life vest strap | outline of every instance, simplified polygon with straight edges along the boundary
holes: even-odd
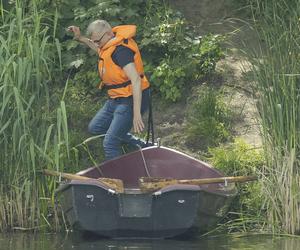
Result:
[[[116,89],[126,87],[131,84],[131,80],[129,80],[127,81],[119,84],[115,84],[105,83],[104,84],[103,88],[107,90],[114,89]],[[145,76],[142,74],[139,76],[142,78]]]

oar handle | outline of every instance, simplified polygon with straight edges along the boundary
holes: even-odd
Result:
[[[139,179],[139,184],[142,191],[147,192],[154,191],[170,185],[180,184],[193,185],[202,185],[207,184],[222,183],[226,183],[239,182],[239,183],[257,180],[257,176],[232,176],[230,177],[220,177],[212,178],[190,179],[184,179],[186,180],[181,179],[181,180],[169,178],[151,177],[143,177]]]
[[[87,177],[74,174],[60,172],[52,170],[46,169],[45,169],[42,171],[44,175],[51,176],[56,176],[71,180],[95,180],[95,179]]]
[[[200,185],[205,184],[222,183],[232,183],[232,182],[236,183],[240,183],[252,181],[258,180],[256,176],[229,176],[231,177],[226,177],[208,178],[199,179],[183,180],[178,180],[178,183],[183,184],[191,184]]]
[[[53,170],[45,169],[42,171],[44,175],[51,176],[59,176],[66,179],[73,180],[95,180],[99,182],[108,188],[111,189],[115,190],[118,193],[123,193],[124,191],[123,181],[119,179],[105,178],[100,178],[96,179],[78,175],[74,174],[60,172]]]

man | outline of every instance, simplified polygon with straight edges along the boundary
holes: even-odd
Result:
[[[121,155],[121,144],[125,143],[142,147],[146,146],[144,141],[135,137],[129,132],[133,126],[134,132],[139,133],[144,129],[144,124],[142,120],[142,114],[147,110],[149,103],[149,83],[144,73],[143,65],[140,52],[137,45],[133,39],[136,33],[136,26],[132,25],[123,25],[112,28],[105,20],[96,20],[88,26],[87,33],[90,38],[82,36],[79,28],[75,26],[71,26],[67,29],[74,33],[74,39],[86,45],[98,53],[99,57],[98,70],[102,81],[99,87],[106,89],[109,97],[104,106],[102,107],[91,121],[88,127],[90,133],[95,134],[105,134],[103,144],[106,160],[109,160]]]

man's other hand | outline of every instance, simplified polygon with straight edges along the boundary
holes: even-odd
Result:
[[[144,127],[144,124],[142,120],[141,114],[137,114],[139,115],[134,115],[133,120],[133,125],[134,131],[135,133],[139,133],[143,131]]]

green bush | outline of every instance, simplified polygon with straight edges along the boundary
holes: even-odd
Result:
[[[236,139],[234,142],[228,145],[209,149],[210,156],[209,160],[213,166],[223,172],[225,176],[238,176],[259,175],[265,162],[262,151],[254,148],[240,139]],[[239,193],[235,201],[231,210],[232,212],[228,219],[232,220],[232,224],[231,226],[240,231],[241,228],[249,230],[258,222],[263,218],[263,212],[262,208],[263,200],[261,185],[260,181],[238,184]],[[238,221],[238,224],[232,225]]]
[[[262,166],[264,162],[262,152],[252,148],[241,139],[235,139],[234,143],[230,144],[227,146],[222,146],[214,148],[210,148],[209,152],[212,156],[211,161],[215,167],[221,170],[224,174],[229,175],[227,174],[234,175],[248,175],[255,174],[258,169]]]
[[[143,37],[141,41],[141,48],[145,47],[146,53],[146,62],[148,71],[151,76],[150,80],[156,90],[158,90],[165,99],[175,102],[182,96],[183,90],[191,86],[191,84],[200,78],[214,71],[216,63],[223,55],[220,44],[224,37],[219,35],[209,35],[202,37],[197,37],[192,29],[188,26],[186,21],[180,13],[173,10],[168,5],[162,5],[156,4],[154,5],[148,5],[147,14],[147,18],[144,27]]]
[[[154,87],[159,90],[159,91],[165,99],[175,102],[181,97],[184,90],[191,87],[193,82],[194,82],[200,78],[213,72],[217,62],[223,55],[220,45],[220,43],[223,37],[215,35],[216,36],[210,35],[197,40],[198,39],[191,40],[186,44],[186,48],[178,46],[174,52],[170,51],[166,54],[166,58],[163,58],[156,67],[152,65],[150,69],[151,75],[151,81]],[[173,46],[171,50],[175,50]]]
[[[200,90],[197,95],[197,99],[191,105],[189,113],[188,113],[186,129],[187,129],[187,143],[196,147],[200,147],[200,149],[205,149],[210,146],[215,146],[222,142],[226,141],[230,136],[230,129],[229,129],[231,117],[231,113],[226,104],[223,100],[221,93],[215,90],[211,87],[203,86]]]

